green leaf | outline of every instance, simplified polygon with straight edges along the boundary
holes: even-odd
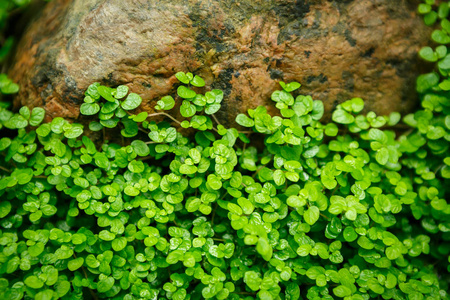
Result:
[[[139,95],[134,93],[130,93],[125,100],[121,103],[121,107],[125,110],[132,110],[138,108],[142,101],[142,99]]]
[[[329,136],[335,136],[337,135],[339,130],[335,123],[328,123],[326,127],[325,128],[325,134]]]
[[[76,138],[83,134],[83,126],[79,124],[72,124],[71,128],[70,128],[64,132],[64,136],[67,138]]]
[[[112,249],[113,247],[114,251],[118,251],[117,252],[122,250],[126,247],[127,243],[127,239],[124,237],[118,237],[120,238],[115,238],[112,242]]]
[[[284,82],[280,81],[279,83],[283,89],[287,92],[291,92],[301,87],[301,84],[297,82],[293,82],[286,84]]]
[[[394,260],[401,256],[401,250],[397,247],[393,246],[386,248],[386,255],[389,260]]]
[[[389,158],[389,152],[387,148],[384,147],[379,150],[378,150],[376,155],[376,159],[379,164],[384,165],[388,162]]]
[[[194,98],[196,95],[196,93],[192,90],[188,88],[185,86],[182,85],[178,87],[177,92],[178,96],[180,96],[182,98],[187,99]]]
[[[273,178],[276,185],[281,186],[285,183],[286,179],[285,175],[284,175],[283,171],[279,170],[276,170],[273,174]]]
[[[136,173],[141,173],[145,170],[145,166],[143,162],[140,160],[133,160],[128,164],[128,168],[131,172]]]
[[[196,109],[194,105],[191,104],[188,100],[184,100],[180,108],[180,112],[183,117],[191,117],[196,114]]]
[[[332,120],[337,123],[342,124],[350,124],[354,122],[354,116],[342,109],[337,109],[339,110],[334,111],[332,115]]]
[[[423,93],[427,90],[435,86],[439,83],[439,76],[438,74],[433,72],[434,73],[430,73],[421,75],[417,78],[416,89],[418,93]],[[448,66],[443,64],[443,67],[447,67],[450,68],[450,56],[448,56],[449,58],[448,62]],[[441,61],[439,64],[443,62]]]
[[[55,251],[55,255],[57,259],[63,260],[72,257],[73,254],[73,250],[68,247],[69,246],[63,245],[60,248]]]
[[[115,234],[114,234],[107,230],[101,230],[99,234],[99,238],[105,241],[111,241],[115,239]]]
[[[207,182],[213,190],[218,190],[222,187],[222,183],[220,179],[220,178],[213,174],[209,174],[207,178]]]
[[[110,102],[114,102],[116,101],[114,97],[112,95],[113,90],[110,88],[105,86],[101,86],[101,85],[97,87],[97,90],[100,96],[104,98],[106,100]]]
[[[324,106],[322,101],[315,100],[313,103],[313,109],[311,115],[312,119],[316,121],[319,121],[322,117],[324,113]]]
[[[298,196],[292,195],[288,197],[286,204],[292,207],[297,208],[304,207],[302,206],[306,205],[306,200],[303,199]]]
[[[200,77],[196,75],[195,75],[193,79],[189,82],[194,86],[198,87],[202,87],[206,85],[205,84],[204,80]]]
[[[98,91],[98,86],[101,85],[97,82],[91,84],[85,92],[85,95],[88,96],[92,97],[93,99],[98,100],[100,97],[100,95]]]
[[[81,114],[86,115],[93,115],[97,114],[100,110],[100,108],[99,104],[95,103],[84,103],[80,106],[80,110]]]
[[[233,203],[228,203],[227,207],[230,212],[235,214],[238,215],[242,215],[243,211],[242,211],[241,207]]]
[[[320,211],[318,207],[316,206],[311,206],[305,211],[304,216],[305,222],[309,224],[310,225],[314,225],[317,221],[318,220],[320,215]]]
[[[159,110],[168,110],[172,109],[175,105],[175,100],[170,96],[166,96],[162,98],[157,102],[157,106],[155,108]]]
[[[238,114],[236,118],[236,122],[240,125],[246,127],[253,127],[255,124],[253,120],[244,114]]]
[[[432,62],[436,62],[438,58],[436,54],[431,47],[423,47],[419,52],[420,57],[427,61]]]
[[[11,139],[6,137],[4,137],[0,139],[0,151],[2,151],[9,147],[11,144]]]
[[[45,290],[36,294],[34,299],[37,300],[51,300],[53,299],[54,291],[52,290]]]
[[[246,271],[244,277],[244,281],[249,288],[254,291],[258,291],[260,288],[260,287],[262,280],[257,272],[253,271]]]
[[[348,242],[352,242],[356,240],[358,236],[353,227],[346,227],[343,232],[343,236],[346,241]]]
[[[176,78],[181,82],[185,84],[189,84],[190,80],[189,79],[184,72],[177,72],[175,75]]]
[[[34,107],[36,108],[33,108],[29,122],[31,126],[38,126],[43,120],[45,116],[45,111],[43,108],[39,107]]]
[[[180,168],[179,171],[181,174],[185,174],[189,175],[194,174],[197,172],[198,168],[195,166],[183,164]]]
[[[84,262],[84,258],[80,257],[77,258],[72,260],[68,262],[68,268],[70,271],[74,271],[78,269],[82,266]]]
[[[119,102],[117,99],[115,102],[108,102],[104,104],[103,105],[101,109],[101,113],[104,115],[108,115],[114,113],[114,111],[118,108],[120,103]]]
[[[142,112],[137,115],[133,117],[132,118],[133,121],[138,123],[142,122],[146,120],[148,116],[148,113],[146,112]]]
[[[445,31],[437,29],[438,30],[434,30],[431,36],[433,40],[437,43],[442,44],[446,44],[450,43],[450,38],[448,34]]]
[[[132,186],[127,186],[126,188],[125,186],[124,193],[129,196],[134,196],[132,197],[139,195],[140,191],[136,188]]]
[[[125,97],[128,93],[129,89],[127,86],[121,85],[116,88],[115,97],[117,99],[121,99]]]
[[[95,132],[95,131],[99,131],[104,127],[98,122],[93,121],[89,123],[89,129]]]
[[[31,288],[35,289],[39,289],[43,287],[44,286],[44,282],[36,276],[34,275],[27,277],[24,281],[25,285],[26,285]]]
[[[138,156],[144,156],[142,157],[149,155],[150,151],[149,147],[143,141],[139,140],[133,140],[135,141],[131,142],[131,145]]]
[[[219,104],[210,104],[212,105],[207,105],[205,109],[205,113],[210,115],[215,113],[220,110],[221,105]]]
[[[352,295],[352,291],[347,287],[343,285],[339,285],[339,286],[333,289],[333,293],[338,297],[344,298],[345,297],[350,296]]]
[[[105,293],[111,290],[114,285],[115,281],[113,277],[107,277],[107,278],[100,280],[97,285],[97,291],[100,293]]]
[[[11,203],[8,201],[4,201],[0,203],[0,218],[3,218],[7,216],[10,212],[12,208]]]

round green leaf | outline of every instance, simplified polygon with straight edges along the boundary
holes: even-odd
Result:
[[[311,206],[305,212],[303,216],[304,216],[305,222],[309,224],[310,225],[314,225],[317,221],[318,220],[320,215],[320,211],[318,207],[316,206]]]
[[[182,98],[187,99],[194,98],[196,95],[196,93],[192,90],[188,88],[186,86],[180,85],[177,90],[177,94]]]
[[[244,114],[238,114],[236,118],[236,122],[240,125],[246,127],[253,127],[254,125],[254,121],[246,115]]]
[[[204,80],[200,77],[196,75],[195,75],[193,79],[189,82],[194,86],[198,87],[202,87],[206,85],[205,84]]]
[[[83,103],[80,108],[80,110],[81,114],[86,115],[93,115],[97,114],[100,110],[100,108],[99,104],[95,103]]]
[[[125,110],[132,110],[138,108],[142,101],[142,99],[139,95],[134,93],[130,93],[125,100],[121,103],[121,107]]]
[[[10,202],[8,201],[2,201],[4,202],[0,202],[0,218],[3,218],[7,216],[10,212],[12,208],[12,206]]]
[[[33,108],[29,122],[31,126],[38,126],[43,120],[45,116],[45,111],[43,108],[39,107],[34,107],[36,108]]]
[[[354,122],[354,116],[342,109],[337,109],[339,110],[334,111],[332,115],[332,120],[337,123],[342,124],[350,124]]]
[[[26,285],[31,288],[35,289],[39,289],[43,287],[44,286],[44,282],[36,276],[34,275],[27,277],[24,281],[25,285]]]
[[[78,269],[82,266],[84,262],[84,258],[80,257],[77,258],[72,260],[68,262],[68,268],[70,271],[74,271]]]

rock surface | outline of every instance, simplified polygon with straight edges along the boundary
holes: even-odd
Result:
[[[216,114],[222,123],[229,124],[239,112],[261,105],[273,106],[269,95],[279,87],[278,80],[302,82],[300,92],[324,101],[328,113],[340,102],[353,97],[361,97],[367,101],[366,110],[384,114],[394,111],[407,112],[416,106],[415,79],[421,68],[417,52],[429,39],[430,32],[416,13],[417,2],[402,0],[228,0],[224,1],[212,0],[52,0],[24,35],[17,51],[15,63],[8,73],[22,88],[14,102],[16,108],[22,105],[45,107],[49,118],[60,116],[71,119],[78,119],[84,91],[88,85],[97,81],[110,86],[124,84],[144,98],[142,109],[152,112],[157,99],[168,94],[174,94],[178,82],[173,74],[179,71],[190,71],[203,77],[208,88],[222,88],[226,96],[221,111]]]

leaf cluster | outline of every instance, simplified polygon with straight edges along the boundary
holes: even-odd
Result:
[[[180,72],[175,75],[181,83],[174,95],[167,95],[157,102],[155,113],[140,112],[141,97],[122,86],[111,88],[94,83],[87,90],[80,111],[91,119],[90,130],[120,132],[124,143],[100,142],[91,139],[83,126],[59,118],[43,124],[44,109],[22,107],[17,114],[0,105],[0,130],[17,134],[0,139],[0,298],[5,299],[207,299],[407,299],[448,299],[450,262],[450,206],[448,202],[450,182],[449,142],[450,138],[450,95],[446,87],[448,77],[443,50],[436,50],[436,71],[417,78],[417,89],[422,99],[422,109],[403,117],[405,132],[399,135],[393,129],[403,118],[397,112],[384,117],[364,110],[364,100],[353,98],[338,105],[332,115],[332,123],[320,123],[324,110],[323,103],[305,95],[295,95],[301,84],[280,82],[281,89],[270,96],[281,113],[277,116],[269,115],[266,107],[260,106],[236,117],[236,122],[247,131],[223,127],[214,114],[220,109],[224,94],[219,89],[200,93],[205,83],[198,75]],[[191,128],[195,134],[186,138],[176,127]],[[264,149],[258,149],[250,141],[264,140]],[[432,12],[422,5],[418,9],[427,15]],[[445,16],[440,5],[436,14]],[[157,115],[165,120],[155,122]],[[423,3],[432,7],[432,0]]]

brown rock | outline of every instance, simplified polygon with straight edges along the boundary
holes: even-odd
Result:
[[[417,52],[429,39],[429,31],[415,12],[417,4],[412,1],[366,0],[327,1],[323,0],[228,0],[224,1],[202,0],[72,0],[54,0],[49,3],[40,17],[30,26],[20,43],[15,62],[8,74],[21,85],[21,91],[15,99],[15,105],[44,106],[50,117],[60,116],[77,120],[84,91],[88,85],[97,81],[110,86],[127,85],[144,99],[142,108],[150,113],[159,97],[174,93],[177,83],[174,74],[179,71],[190,71],[203,77],[208,88],[224,89],[226,97],[218,116],[222,123],[230,124],[238,112],[261,105],[273,106],[269,95],[278,88],[278,81],[297,81],[303,84],[300,93],[311,94],[313,98],[323,100],[328,113],[336,104],[353,97],[361,97],[367,101],[366,110],[373,110],[382,115],[393,111],[408,112],[417,102],[414,85],[420,67]]]

